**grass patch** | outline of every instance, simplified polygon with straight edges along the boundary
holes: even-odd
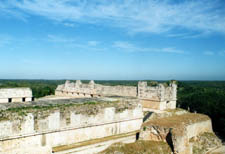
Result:
[[[61,102],[53,104],[46,102],[46,104],[42,103],[39,106],[37,102],[34,106],[34,104],[24,105],[9,108],[5,110],[0,110],[0,121],[4,120],[8,120],[23,119],[28,113],[32,113],[35,117],[36,114],[39,118],[41,114],[47,116],[57,110],[61,112],[69,112],[67,113],[73,112],[77,114],[95,115],[101,110],[108,107],[115,107],[115,112],[123,112],[124,110],[133,108],[135,105],[126,102],[116,101],[111,102],[105,101],[107,102],[90,101],[86,101],[88,102],[73,102],[61,103]]]
[[[165,142],[147,141],[137,141],[134,143],[127,144],[119,143],[114,144],[107,149],[100,153],[103,154],[113,154],[117,153],[126,154],[167,154],[171,153],[170,147]]]

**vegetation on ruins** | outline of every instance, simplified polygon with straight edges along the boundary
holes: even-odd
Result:
[[[160,141],[143,141],[139,140],[139,141],[132,143],[126,144],[120,143],[116,143],[112,145],[105,150],[100,153],[101,154],[113,154],[117,153],[124,154],[168,154],[172,152],[168,144],[164,142]]]
[[[206,132],[201,134],[196,137],[191,138],[190,141],[193,145],[193,153],[196,154],[203,154],[207,153],[207,149],[212,149],[213,147],[217,147],[221,145],[221,141],[218,138],[214,133]]]
[[[29,113],[31,113],[35,115],[44,117],[48,115],[56,110],[58,110],[65,113],[75,112],[76,114],[95,115],[100,112],[102,108],[110,107],[114,107],[116,113],[121,112],[122,112],[127,109],[131,109],[136,106],[135,105],[131,103],[127,103],[126,101],[109,101],[111,102],[103,101],[86,101],[78,103],[79,102],[73,102],[73,100],[66,102],[68,101],[62,100],[55,100],[53,104],[45,102],[37,102],[30,104],[23,104],[10,107],[6,109],[0,110],[0,121],[7,120],[17,120],[15,119],[22,120]]]
[[[225,139],[225,81],[178,81],[178,99],[177,103],[178,107],[189,110],[192,112],[202,113],[208,115],[212,120],[214,130],[221,138]],[[65,80],[0,80],[0,87],[30,87],[33,92],[33,96],[36,98],[54,94],[54,91],[57,85],[65,83]],[[118,80],[111,81],[103,80],[105,81],[96,80],[95,83],[114,86],[114,85],[118,85],[137,86],[138,82],[137,80],[130,81]],[[157,86],[156,84],[164,81],[153,82],[148,80],[148,85]],[[82,80],[83,83],[87,83],[90,81]],[[170,81],[166,81],[166,85],[170,83]]]

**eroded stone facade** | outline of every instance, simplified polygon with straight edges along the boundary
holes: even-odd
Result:
[[[97,103],[89,103],[89,99],[86,103],[76,105],[77,102],[72,101],[67,105],[62,104],[55,107],[51,105],[45,107],[27,108],[5,111],[3,114],[9,115],[4,118],[0,119],[0,154],[16,154],[14,153],[22,154],[27,153],[31,154],[38,153],[37,151],[42,154],[61,153],[60,151],[66,151],[60,146],[69,146],[73,144],[79,143],[95,139],[99,139],[100,143],[96,148],[100,148],[103,140],[104,142],[104,147],[110,146],[113,140],[119,141],[121,135],[138,131],[141,127],[143,116],[142,108],[138,100],[127,100]],[[130,136],[135,142],[135,134],[126,136],[125,143]],[[120,137],[106,140],[106,137],[114,136],[116,135]],[[62,100],[57,102],[64,102]],[[53,104],[55,102],[57,101],[52,101]],[[92,141],[91,144],[95,144]]]
[[[139,99],[141,99],[142,104],[144,108],[148,108],[161,110],[170,109],[174,109],[176,108],[177,92],[177,86],[175,82],[171,82],[169,85],[161,84],[161,83],[156,86],[149,86],[148,87],[147,82],[139,82],[138,85],[138,93],[137,95]]]
[[[61,96],[68,96],[63,99],[48,99],[38,100],[31,103],[16,103],[0,104],[0,154],[53,154],[89,154],[98,153],[115,143],[131,143],[139,149],[139,143],[147,141],[162,143],[168,145],[173,154],[201,154],[210,153],[210,151],[222,146],[221,142],[213,132],[210,118],[204,115],[194,113],[190,113],[181,109],[169,110],[163,110],[170,108],[176,108],[176,84],[171,81],[171,85],[159,84],[153,87],[148,86],[146,82],[139,82],[137,87],[115,86],[105,86],[96,84],[92,81],[88,84],[82,84],[79,80],[75,83],[71,83],[67,81],[64,85],[57,86],[56,95]],[[143,106],[147,104],[149,108],[160,109],[156,111],[143,112]],[[162,153],[168,154],[168,150],[163,150],[161,146],[158,146]],[[102,97],[103,96],[118,96],[116,97]],[[127,97],[118,97],[123,95]],[[99,97],[101,98],[90,98],[92,97]],[[125,92],[130,90],[130,93]],[[134,141],[139,140],[139,142]]]
[[[111,96],[125,96],[136,97],[137,95],[137,88],[132,86],[107,86],[99,84],[94,83],[94,81],[93,80],[88,83],[90,84],[85,84],[83,83],[79,80],[78,79],[75,83],[68,81],[65,82],[65,84],[61,85],[58,86],[55,92],[55,95],[60,96],[82,97],[92,97]]]
[[[194,113],[190,113],[186,111],[184,112],[174,110],[172,113],[163,113],[159,114],[153,113],[148,121],[144,122],[141,129],[140,134],[140,140],[155,141],[161,141],[167,143],[171,148],[174,154],[204,154],[211,150],[220,146],[222,146],[221,142],[217,136],[213,132],[211,120],[208,116],[200,114]],[[200,151],[196,151],[196,149],[200,149]]]
[[[170,109],[174,109],[176,108],[177,92],[177,86],[175,82],[171,82],[169,85],[161,84],[161,83],[155,86],[149,86],[148,87],[147,82],[139,81],[137,87],[133,86],[107,86],[99,84],[95,84],[93,80],[88,83],[89,84],[84,84],[79,80],[78,80],[74,83],[75,82],[66,81],[66,83],[58,86],[55,92],[56,97],[57,96],[66,96],[78,98],[83,97],[91,97],[112,96],[121,96],[136,97],[140,99],[142,104],[144,108],[148,108],[161,110]]]
[[[27,102],[32,101],[33,97],[32,96],[32,92],[30,88],[1,88],[0,91],[0,103],[4,103],[17,102]]]

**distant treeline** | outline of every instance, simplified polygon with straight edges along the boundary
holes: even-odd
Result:
[[[225,139],[225,81],[178,81],[178,95],[177,106],[191,111],[192,112],[196,112],[205,114],[211,117],[213,124],[213,128],[216,133],[223,139]],[[36,98],[54,94],[55,88],[56,90],[57,85],[65,83],[65,80],[0,80],[0,88],[5,87],[30,87],[33,92],[33,96]],[[137,86],[138,82],[137,80],[130,81],[118,80],[96,80],[95,83],[114,86],[115,85]],[[155,85],[157,82],[148,81],[148,85]],[[88,83],[88,80],[82,80],[83,83]],[[160,82],[165,82],[169,83],[169,81],[157,81]]]
[[[51,95],[55,93],[54,92],[58,84],[61,84],[65,82],[66,81],[60,80],[0,80],[0,88],[4,88],[9,87],[13,88],[14,87],[30,87],[32,89],[33,95],[35,98],[39,98],[47,95]]]

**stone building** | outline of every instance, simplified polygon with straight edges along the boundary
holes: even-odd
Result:
[[[160,83],[156,86],[147,86],[147,82],[139,82],[138,85],[138,98],[141,99],[141,102],[144,108],[158,109],[161,110],[170,109],[174,109],[176,108],[177,92],[177,86],[175,82],[171,82],[169,85]]]
[[[141,127],[143,120],[143,114],[141,105],[139,103],[138,99],[132,99],[120,98],[109,100],[105,100],[102,98],[90,98],[88,99],[84,98],[82,99],[47,100],[37,100],[32,103],[25,104],[23,103],[16,108],[16,112],[9,110],[2,111],[0,107],[0,154],[78,154],[89,154],[98,153],[112,144],[119,142],[128,143],[135,142],[137,132]],[[7,108],[13,107],[13,104],[1,104]],[[19,114],[21,110],[25,114]]]
[[[176,100],[177,86],[174,81],[169,84],[157,84],[148,87],[147,82],[139,82],[137,86],[107,86],[96,84],[92,81],[88,84],[82,84],[79,80],[75,83],[67,81],[65,84],[57,86],[55,99],[51,100],[47,99],[37,100],[31,103],[23,103],[17,104],[9,103],[0,105],[0,154],[91,154],[96,153],[100,154],[113,153],[118,153],[122,149],[121,153],[140,153],[185,154],[208,153],[215,154],[224,153],[225,148],[218,137],[214,134],[211,121],[209,117],[205,115],[189,112],[181,109],[165,110],[166,109],[171,109],[176,107]],[[29,101],[32,97],[32,91],[28,88],[12,88],[8,89],[0,89],[1,102],[7,102]],[[142,108],[157,109],[158,112],[150,110],[147,112]],[[64,95],[63,99],[58,99]]]
[[[68,81],[65,82],[65,84],[59,85],[56,90],[55,93],[56,96],[63,96],[75,98],[90,97],[100,97],[105,96],[103,97],[112,96],[117,96],[136,97],[140,100],[144,108],[157,109],[157,110],[174,109],[176,108],[176,104],[177,86],[175,82],[171,82],[169,85],[163,84],[158,84],[155,86],[149,86],[148,87],[147,82],[142,81],[138,82],[138,86],[137,87],[133,86],[120,86],[122,85],[114,86],[107,86],[99,84],[95,84],[93,80],[88,83],[89,84],[84,84],[79,80],[78,79],[75,83]]]
[[[79,80],[78,79],[75,83],[68,81],[65,82],[65,84],[61,85],[58,86],[55,92],[55,95],[60,96],[82,97],[92,97],[111,96],[125,96],[136,97],[137,95],[137,88],[133,86],[107,86],[99,84],[95,84],[93,80],[88,83],[90,84],[85,84],[83,83]]]
[[[0,103],[4,103],[17,102],[27,102],[32,101],[33,97],[32,96],[32,92],[30,88],[1,88],[0,91]]]

